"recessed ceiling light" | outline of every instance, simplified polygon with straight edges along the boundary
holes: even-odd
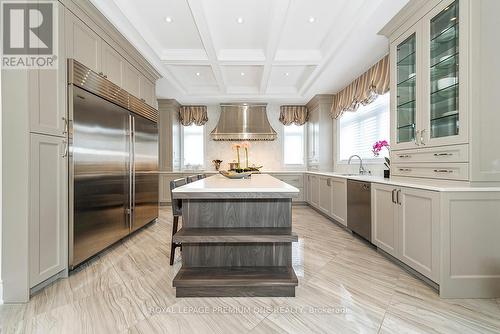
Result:
[[[289,76],[289,73],[287,72],[286,71],[285,76]]]
[[[241,17],[239,17],[238,16],[237,21],[238,24],[242,24],[244,21],[245,20]]]
[[[196,72],[196,76],[200,76],[200,72]]]
[[[316,19],[314,18],[316,17],[309,17],[309,21],[310,23],[314,23]]]
[[[245,73],[243,72],[240,73],[241,76],[245,76]]]
[[[167,23],[172,23],[173,20],[172,19],[170,16],[167,16],[165,19],[166,22],[167,20]]]

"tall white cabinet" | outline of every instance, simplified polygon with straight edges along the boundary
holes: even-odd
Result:
[[[160,76],[131,44],[86,0],[63,0],[55,2],[58,18],[58,68],[53,70],[39,69],[12,71],[2,83],[2,111],[10,117],[5,117],[2,126],[15,133],[23,133],[27,141],[13,140],[4,142],[15,149],[2,151],[4,164],[15,182],[4,182],[2,192],[16,196],[16,201],[25,204],[29,213],[25,217],[10,205],[3,205],[4,214],[2,242],[9,237],[16,240],[17,245],[11,242],[3,243],[2,257],[9,261],[2,261],[3,268],[8,274],[3,282],[4,291],[9,291],[4,296],[5,302],[26,302],[30,293],[45,285],[55,277],[65,275],[68,265],[68,161],[69,149],[67,139],[68,132],[67,111],[67,58],[74,58],[121,87],[125,87],[125,67],[132,66],[138,74],[136,95],[148,104],[155,106],[155,82]],[[13,85],[20,94],[13,94],[4,89],[6,85]],[[26,194],[17,188],[23,187],[19,180],[26,180],[28,190]],[[25,153],[26,157],[20,164],[18,156]],[[18,166],[12,166],[14,160]]]
[[[333,95],[316,95],[306,104],[309,112],[309,118],[307,123],[307,160],[308,170],[333,171],[333,121],[330,115],[331,107],[333,99]]]
[[[496,14],[500,11],[500,2],[495,0],[427,0],[423,1],[410,1],[380,32],[390,39],[391,81],[391,142],[393,163],[391,167],[391,174],[397,176],[457,180],[477,183],[500,180],[500,151],[493,148],[500,146],[500,138],[497,134],[500,115],[496,112],[500,83],[493,74],[500,72],[500,66],[496,56],[500,50],[500,44],[493,42],[500,28],[500,23]]]

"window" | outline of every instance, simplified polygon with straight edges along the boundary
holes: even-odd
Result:
[[[182,137],[183,169],[194,169],[202,167],[204,164],[204,126],[189,125],[191,126],[182,126]]]
[[[284,148],[283,152],[285,165],[304,165],[304,125],[299,126],[295,125],[290,125],[288,126],[284,126]]]
[[[389,111],[390,95],[387,93],[377,98],[374,102],[364,106],[360,106],[356,112],[346,112],[340,117],[338,142],[339,160],[342,161],[348,160],[351,155],[356,154],[365,159],[375,159],[372,150],[372,145],[379,140],[389,140]],[[382,157],[387,155],[387,150],[380,153]]]

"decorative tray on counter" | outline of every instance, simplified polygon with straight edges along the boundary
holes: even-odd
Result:
[[[228,178],[233,179],[246,179],[251,177],[251,175],[255,172],[249,171],[244,172],[228,171],[219,171],[219,173]]]

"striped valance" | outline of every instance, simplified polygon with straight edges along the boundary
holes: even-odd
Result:
[[[303,125],[308,119],[308,111],[306,106],[296,105],[284,105],[280,107],[280,114],[279,121],[283,124],[287,126],[292,124],[299,125]]]
[[[180,121],[182,125],[186,126],[195,125],[199,126],[203,125],[208,121],[207,110],[207,106],[181,106],[179,112]]]
[[[344,111],[355,111],[360,105],[366,105],[374,101],[378,95],[382,95],[389,91],[390,87],[389,56],[387,55],[374,65],[367,71],[334,96],[331,113],[332,118],[337,118],[342,115]]]

